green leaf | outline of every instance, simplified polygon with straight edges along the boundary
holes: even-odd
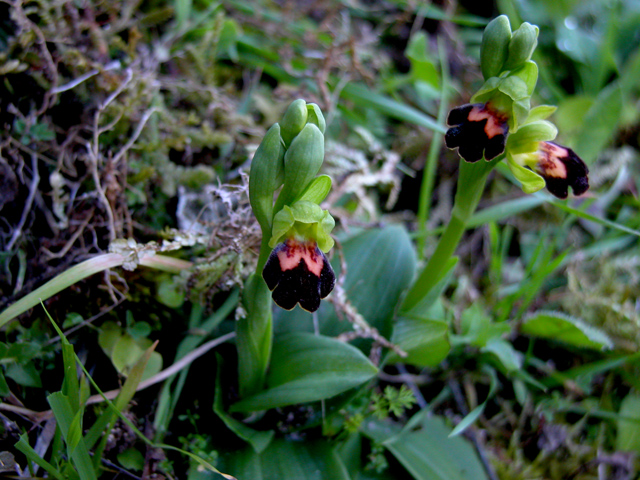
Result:
[[[418,125],[443,134],[446,133],[446,128],[427,115],[414,108],[373,91],[364,85],[353,83],[349,83],[341,90],[340,95],[345,98],[352,101],[358,105],[365,108],[371,108],[384,114],[397,119]]]
[[[522,354],[516,351],[510,343],[503,339],[494,337],[494,338],[489,339],[485,346],[480,351],[494,355],[507,372],[514,372],[521,369],[523,363]]]
[[[395,322],[391,341],[407,353],[408,357],[400,358],[396,353],[391,352],[386,360],[387,363],[401,362],[421,367],[433,367],[437,365],[446,357],[450,350],[450,345],[448,335],[448,325],[445,321],[425,318],[412,318],[405,316],[401,316]]]
[[[486,406],[486,402],[484,402],[476,407],[459,422],[449,435],[449,437],[454,437],[461,434],[463,432],[477,420],[483,412]]]
[[[410,74],[413,79],[424,82],[438,89],[439,81],[438,71],[428,53],[427,35],[423,31],[419,31],[411,37],[405,51],[405,56],[411,61],[411,70]]]
[[[70,448],[69,454],[74,466],[78,473],[81,480],[92,480],[97,478],[90,458],[88,449],[82,437],[81,427],[80,422],[77,421],[68,398],[60,392],[56,392],[46,398],[49,403],[64,438]],[[77,443],[72,446],[70,442]]]
[[[217,370],[215,388],[215,395],[213,409],[216,414],[225,424],[228,428],[240,438],[244,440],[251,445],[256,454],[259,454],[267,448],[271,442],[275,433],[273,430],[263,431],[258,431],[251,428],[245,424],[234,418],[224,410],[223,402],[222,381],[222,357],[216,354],[217,360]]]
[[[26,456],[29,461],[33,462],[45,470],[50,475],[58,480],[67,480],[63,474],[52,465],[41,457],[29,444],[27,434],[20,435],[19,441],[15,444],[15,448]]]
[[[280,439],[275,439],[263,453],[257,454],[250,448],[226,454],[221,457],[225,470],[230,471],[241,480],[316,480],[320,479],[343,480],[349,480],[349,476],[345,467],[335,451],[328,442],[320,440],[314,440],[302,442],[293,442]]]
[[[118,454],[117,457],[118,462],[125,468],[129,470],[142,471],[145,463],[145,459],[141,452],[135,448],[128,448],[128,449]]]
[[[521,327],[521,333],[532,336],[544,338],[561,342],[580,347],[604,350],[613,348],[613,343],[606,334],[594,327],[589,325],[578,319],[558,312],[543,312],[541,311],[527,317],[524,320]]]
[[[620,416],[617,421],[616,450],[621,451],[632,451],[640,454],[640,395],[631,393],[627,395],[623,400],[621,404],[619,414]]]
[[[409,472],[415,480],[484,480],[488,478],[480,462],[474,449],[468,441],[460,436],[450,437],[451,430],[446,426],[442,418],[434,416],[427,416],[427,411],[423,410],[415,415],[401,432],[379,421],[367,422],[363,433],[373,439],[383,444]]]
[[[15,363],[11,364],[6,367],[5,375],[13,380],[20,385],[28,387],[41,388],[42,386],[40,374],[31,361],[25,364],[19,364]]]
[[[268,388],[231,406],[231,411],[255,411],[327,399],[364,383],[376,375],[378,369],[354,346],[327,337],[305,333],[294,333],[280,337],[274,344],[270,367],[266,380]]]

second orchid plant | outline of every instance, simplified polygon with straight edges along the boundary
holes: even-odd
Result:
[[[452,258],[468,222],[476,209],[489,174],[497,164],[505,158],[509,168],[526,193],[533,193],[545,187],[556,197],[566,199],[571,188],[576,196],[585,193],[589,187],[587,166],[573,150],[553,142],[558,132],[556,126],[546,119],[557,109],[553,106],[544,105],[531,108],[531,100],[538,78],[538,66],[531,58],[537,44],[539,28],[526,22],[512,32],[508,17],[501,15],[489,23],[484,32],[481,47],[481,69],[485,82],[469,103],[452,109],[447,118],[448,129],[444,140],[448,148],[457,150],[461,158],[458,181],[458,186],[450,221],[429,260],[403,302],[402,311],[409,312],[419,307],[420,303],[453,265]]]

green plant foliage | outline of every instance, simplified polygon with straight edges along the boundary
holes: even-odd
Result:
[[[556,312],[538,312],[524,319],[521,329],[521,332],[528,335],[551,339],[581,347],[600,349],[609,349],[613,347],[613,343],[607,336],[607,335],[596,328],[585,323],[578,319]]]
[[[306,333],[292,333],[281,337],[274,343],[271,361],[271,366],[266,378],[266,389],[231,406],[231,411],[253,411],[327,399],[364,383],[377,374],[377,368],[355,347],[330,338]]]
[[[328,478],[339,480],[348,480],[349,476],[344,465],[335,451],[329,443],[323,441],[291,442],[275,439],[265,451],[260,454],[255,453],[252,449],[246,449],[227,455],[223,455],[221,459],[225,469],[236,472],[238,479],[247,478],[270,480],[309,480],[317,478],[319,473]]]
[[[412,477],[418,480],[454,480],[480,480],[488,478],[471,445],[464,439],[460,437],[449,438],[450,431],[446,426],[441,418],[420,413],[411,419],[404,429],[398,430],[378,422],[368,424],[365,434],[379,442],[411,473]]]

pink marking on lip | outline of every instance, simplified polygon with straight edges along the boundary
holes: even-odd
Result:
[[[560,159],[568,156],[568,152],[566,148],[560,146],[550,142],[541,142],[539,151],[540,161],[538,165],[539,172],[545,176],[553,178],[567,179],[567,167]]]
[[[504,122],[493,113],[485,107],[474,106],[468,115],[468,121],[479,122],[486,119],[487,121],[484,130],[488,138],[490,139],[497,135],[501,135],[504,134]]]
[[[290,270],[298,267],[301,260],[304,260],[308,270],[316,276],[320,277],[323,266],[323,260],[322,256],[317,254],[316,250],[317,246],[315,242],[299,242],[293,239],[289,239],[285,243],[284,247],[277,253],[280,265],[282,271]]]

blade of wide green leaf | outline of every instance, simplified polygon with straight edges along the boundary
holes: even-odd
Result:
[[[367,422],[364,426],[364,434],[381,442],[407,470],[415,480],[484,480],[488,478],[473,448],[465,438],[459,436],[449,437],[451,431],[445,424],[442,418],[435,416],[428,417],[426,411],[416,413],[418,421],[414,422],[410,421],[411,428],[405,428],[401,432],[389,435],[384,440],[386,427],[383,422],[375,421]]]
[[[327,399],[364,383],[376,375],[377,369],[362,352],[353,346],[328,337],[304,333],[293,333],[279,337],[274,343],[270,367],[266,381],[267,385],[266,389],[231,406],[231,411],[254,411]]]
[[[222,366],[222,357],[216,354],[217,360],[217,371],[215,383],[215,394],[213,410],[231,431],[251,445],[255,453],[259,454],[267,448],[273,438],[275,432],[273,430],[263,431],[258,431],[251,428],[245,424],[234,418],[224,410],[221,378]]]
[[[81,426],[81,422],[75,421],[75,416],[68,398],[60,392],[56,392],[46,397],[49,403],[65,441],[69,444],[70,440],[75,443],[77,438],[77,444],[73,447],[69,453],[74,466],[78,473],[81,480],[90,480],[97,479],[91,460],[88,449],[82,437]]]
[[[416,256],[411,239],[404,228],[397,226],[389,226],[381,229],[374,229],[358,233],[342,242],[343,253],[347,268],[344,289],[348,299],[369,324],[387,338],[391,335],[393,316],[399,299],[412,280],[415,272]],[[314,332],[312,315],[297,308],[289,312],[277,309],[274,316],[274,330],[276,335],[296,331]],[[343,332],[352,330],[352,326],[337,314],[333,305],[323,302],[317,314],[320,333],[329,336],[336,336]],[[333,266],[338,279],[341,273],[340,263],[334,257]]]
[[[402,362],[421,367],[432,367],[437,365],[446,357],[450,350],[450,345],[448,335],[448,326],[445,321],[425,318],[411,318],[402,316],[394,322],[394,329],[391,341],[407,353],[407,357],[401,358],[393,351],[384,362],[389,363],[402,361]]]
[[[625,451],[632,451],[640,454],[640,396],[637,394],[629,394],[623,400],[621,404],[619,413],[620,417],[617,422],[616,450]]]
[[[613,343],[605,333],[594,327],[585,323],[582,320],[557,312],[540,311],[525,318],[521,326],[520,333],[527,335],[544,338],[565,343],[579,347],[603,350],[613,348]]]
[[[223,455],[221,459],[225,470],[230,471],[240,480],[317,480],[321,479],[340,480],[350,480],[346,469],[336,452],[328,442],[322,440],[299,442],[293,442],[276,438],[262,454],[257,454],[249,448]]]

